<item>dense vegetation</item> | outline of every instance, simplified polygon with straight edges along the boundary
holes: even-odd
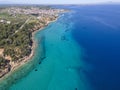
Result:
[[[48,7],[45,7],[41,6],[43,7],[39,7],[39,9],[45,9],[47,10],[43,12],[45,13],[39,14],[39,15],[35,13],[31,13],[31,11],[27,10],[29,11],[29,15],[24,12],[23,14],[23,9],[18,8],[10,9],[5,7],[1,8],[0,9],[0,78],[6,74],[6,73],[10,71],[12,66],[14,67],[13,64],[18,62],[18,63],[23,60],[27,57],[30,56],[32,49],[33,43],[32,36],[32,32],[33,32],[47,25],[49,21],[55,20],[57,17],[57,15],[53,15],[53,13],[54,9],[50,14],[50,10],[48,14],[46,14],[46,11],[51,8]],[[24,10],[25,12],[27,8],[30,8],[26,6],[21,8],[25,8]],[[35,9],[33,8],[32,11],[37,10]],[[39,10],[37,8],[38,12]],[[18,11],[19,13],[16,12]],[[17,11],[14,11],[15,10]]]
[[[2,57],[0,57],[0,69],[4,69],[4,67],[10,62]]]
[[[27,55],[29,55],[29,54],[31,50],[29,46],[33,45],[32,44],[31,36],[31,32],[27,30],[29,29],[28,28],[26,25],[23,29],[19,30],[18,29],[20,26],[20,24],[16,24],[14,25],[0,25],[0,33],[1,31],[0,36],[0,41],[1,39],[0,44],[0,48],[4,48],[4,56],[7,55],[7,56],[11,56],[12,60],[14,60],[14,61]],[[18,30],[18,31],[16,34],[15,31]]]
[[[10,60],[14,62],[17,62],[18,60],[22,60],[22,58],[26,57],[24,56],[29,56],[31,52],[32,42],[33,44],[32,39],[32,27],[33,29],[36,23],[36,21],[35,19],[33,23],[33,19],[32,15],[31,17],[29,16],[21,15],[21,17],[17,16],[15,17],[7,15],[5,16],[5,14],[0,14],[0,18],[2,18],[5,20],[10,20],[11,22],[10,24],[6,23],[4,23],[0,22],[0,49],[4,49],[3,55],[0,55],[0,69],[4,67],[8,64]],[[30,20],[28,21],[30,22],[25,23],[30,17],[32,19]],[[6,59],[7,56],[9,56],[9,59]],[[22,28],[20,27],[23,26]],[[7,18],[5,19],[3,18]]]

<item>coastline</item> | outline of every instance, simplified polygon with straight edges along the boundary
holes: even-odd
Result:
[[[42,30],[47,27],[50,23],[57,21],[59,17],[58,16],[55,20],[49,21],[46,23],[46,25],[37,30],[33,32],[32,33],[32,38],[33,44],[31,48],[31,54],[30,55],[23,58],[21,59],[23,60],[15,63],[11,63],[12,68],[11,69],[10,71],[5,74],[5,75],[0,78],[0,82],[3,82],[1,81],[9,77],[9,75],[11,75],[14,71],[18,69],[22,66],[31,61],[34,56],[35,52],[35,48],[36,49],[38,44],[37,43],[37,42],[34,37],[36,33]]]

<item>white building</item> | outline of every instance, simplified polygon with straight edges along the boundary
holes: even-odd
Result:
[[[2,19],[3,20],[0,20],[1,23],[4,23],[6,21]]]
[[[9,24],[12,22],[10,21],[5,22],[8,24]]]

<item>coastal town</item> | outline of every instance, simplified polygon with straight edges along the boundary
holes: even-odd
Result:
[[[0,44],[0,78],[1,78],[9,72],[16,68],[23,63],[27,61],[33,56],[35,47],[35,43],[33,38],[35,31],[37,31],[45,27],[51,22],[56,20],[59,16],[59,14],[66,12],[66,10],[62,9],[58,9],[46,7],[34,7],[30,6],[28,7],[5,7],[0,8]]]
[[[56,9],[48,8],[50,9],[47,8],[43,9],[35,7],[27,8],[28,9],[24,8],[20,8],[13,7],[3,10],[3,12],[6,11],[11,14],[13,15],[16,14],[23,14],[30,15],[28,14],[38,15],[42,15],[46,14],[51,15],[59,15],[57,14],[64,11],[64,9]]]
[[[59,13],[61,13],[65,11],[64,9],[56,9],[48,8],[50,9],[46,8],[41,8],[35,7],[25,8],[15,7],[11,7],[9,8],[1,9],[0,12],[0,14],[4,13],[8,13],[10,16],[17,17],[15,16],[19,14],[24,15],[32,15],[37,17],[37,19],[42,19],[44,17],[58,17]],[[4,20],[6,19],[1,17],[0,18],[0,23],[5,23],[9,24],[12,22],[10,21]]]

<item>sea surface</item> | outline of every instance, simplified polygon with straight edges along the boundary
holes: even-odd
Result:
[[[66,6],[53,6],[57,8],[63,8],[68,9],[71,11],[64,14],[61,14],[57,21],[50,24],[45,28],[41,31],[40,31],[35,34],[35,39],[38,45],[35,51],[35,54],[31,61],[27,63],[7,77],[0,83],[0,90],[56,90],[120,90],[120,5],[76,5],[78,6],[72,5]]]

